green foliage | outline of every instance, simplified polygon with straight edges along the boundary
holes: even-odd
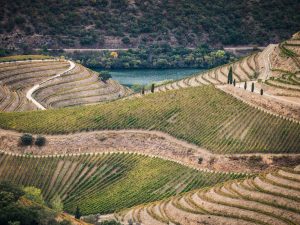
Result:
[[[24,205],[19,201],[24,192],[26,196],[29,192],[29,197],[36,199],[36,189],[32,193],[32,188],[27,189],[28,193],[25,193],[20,187],[7,182],[0,182],[0,224],[3,225],[41,225],[50,224],[51,221],[55,221],[54,225],[60,225],[55,220],[56,215],[51,212],[45,208],[36,205],[30,206]]]
[[[80,219],[81,218],[81,214],[79,206],[77,206],[76,209],[75,213],[75,217],[76,219]]]
[[[228,73],[228,84],[232,84],[233,80],[233,75],[232,68],[231,65]]]
[[[109,71],[102,71],[99,73],[99,77],[101,81],[105,82],[109,79],[112,78],[112,77]]]
[[[201,45],[195,49],[191,49],[179,47],[172,47],[167,44],[161,45],[140,46],[138,49],[131,49],[127,51],[118,51],[118,58],[112,58],[110,51],[98,52],[86,52],[64,53],[66,56],[79,61],[84,65],[92,68],[94,67],[108,69],[116,69],[139,68],[210,68],[227,63],[234,59],[230,54],[222,50],[216,50],[206,45]]]
[[[46,143],[46,138],[42,136],[38,136],[35,141],[35,145],[39,146],[40,147],[44,146]]]
[[[33,136],[30,134],[24,134],[20,137],[20,141],[21,145],[26,146],[32,145],[33,141]]]
[[[43,204],[45,203],[42,195],[41,189],[35,188],[37,187],[26,187],[23,189],[25,193],[25,197],[30,200],[35,202],[39,204]]]
[[[130,43],[130,39],[128,37],[124,37],[123,39],[122,37],[122,42],[125,44],[129,44]]]
[[[63,210],[63,203],[60,197],[58,197],[60,196],[56,194],[50,201],[50,204],[51,208],[57,212],[62,212]]]
[[[0,12],[1,17],[0,30],[8,32],[7,36],[16,31],[24,33],[35,33],[41,35],[47,35],[52,38],[51,42],[55,47],[57,43],[69,47],[73,47],[74,43],[80,43],[84,46],[100,46],[103,42],[102,36],[111,36],[123,38],[125,33],[132,43],[136,43],[140,38],[143,43],[148,44],[155,42],[166,42],[174,38],[177,45],[197,45],[198,41],[208,39],[209,43],[228,45],[249,44],[265,44],[276,40],[285,38],[292,33],[299,30],[300,18],[298,11],[298,1],[292,0],[249,1],[247,0],[235,1],[213,0],[202,3],[197,0],[189,0],[165,1],[151,0],[138,1],[133,5],[124,0],[114,0],[109,4],[109,0],[97,0],[87,1],[75,0],[70,7],[69,1],[51,1],[47,0],[35,1],[8,1],[1,5]]]
[[[155,84],[152,84],[151,87],[151,92],[154,93],[155,88]]]

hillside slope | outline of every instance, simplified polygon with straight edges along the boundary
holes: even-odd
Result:
[[[296,225],[300,223],[300,200],[299,196],[300,192],[300,173],[299,169],[283,169],[263,174],[254,178],[243,180],[237,180],[214,186],[213,188],[202,189],[194,191],[162,201],[137,206],[129,210],[124,210],[123,212],[114,214],[118,219],[124,223],[129,221],[147,225],[180,224],[191,225],[193,224],[222,225],[226,224],[231,225],[251,225],[255,224],[272,225],[277,225],[290,224]]]
[[[76,206],[80,206],[81,211],[85,215],[93,213],[111,213],[117,210],[134,206],[134,205],[161,199],[198,188],[210,186],[228,180],[245,177],[247,174],[237,173],[227,173],[193,169],[174,162],[138,154],[122,153],[90,154],[58,155],[50,155],[41,157],[24,155],[11,155],[0,152],[0,181],[9,181],[19,185],[30,186],[34,186],[42,190],[44,198],[48,201],[52,199],[55,195],[59,195],[64,204],[64,208],[67,212],[74,213]]]
[[[35,60],[27,60],[7,62],[0,63],[0,111],[22,111],[33,110],[37,108],[57,108],[78,105],[91,104],[103,101],[112,100],[125,96],[131,93],[129,89],[110,79],[105,82],[100,80],[97,73],[86,68],[78,64],[62,59],[37,59]],[[14,57],[8,57],[0,58],[0,61],[13,60],[20,59],[26,56],[16,56]],[[32,101],[38,101],[34,105]],[[39,83],[39,87],[35,88]]]
[[[233,1],[217,0],[209,1],[187,0],[160,1],[122,0],[57,1],[45,0],[39,1],[18,0],[14,1],[3,1],[0,10],[0,48],[21,47],[19,48],[34,47],[62,48],[79,47],[114,48],[127,47],[135,47],[141,44],[147,44],[165,42],[175,45],[196,46],[200,43],[209,43],[215,45],[226,45],[263,44],[280,41],[300,29],[299,2],[290,0],[254,1]]]
[[[209,85],[203,86],[150,94],[143,97],[116,101],[90,106],[31,112],[9,113],[0,113],[0,127],[4,129],[11,129],[24,132],[42,134],[57,134],[97,130],[141,129],[162,131],[168,133],[176,138],[184,140],[205,148],[215,153],[249,153],[253,152],[274,153],[299,153],[300,140],[300,124],[293,121],[269,114],[250,106],[235,98]]]

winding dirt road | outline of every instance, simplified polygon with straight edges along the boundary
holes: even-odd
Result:
[[[46,108],[32,97],[32,95],[35,91],[39,89],[41,85],[54,79],[63,75],[71,70],[75,67],[75,63],[69,60],[68,61],[70,65],[68,69],[63,72],[49,78],[45,80],[40,83],[35,85],[30,89],[27,91],[26,96],[27,99],[37,106],[37,108],[41,110],[45,110]]]

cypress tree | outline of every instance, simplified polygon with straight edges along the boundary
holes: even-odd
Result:
[[[151,86],[151,92],[154,93],[154,89],[155,87],[153,83]]]
[[[236,80],[234,78],[233,83],[233,85],[236,86]]]
[[[244,87],[245,91],[247,88],[247,82],[245,80]]]
[[[228,75],[228,84],[232,84],[233,80],[233,76],[232,67],[230,67]]]
[[[142,90],[141,92],[143,96],[145,93],[145,87],[143,85]]]
[[[263,95],[263,89],[261,89],[260,92],[261,95]]]
[[[80,219],[81,215],[81,213],[79,207],[77,206],[75,214],[75,218],[78,219]]]
[[[252,83],[251,88],[251,92],[254,92],[254,83]]]

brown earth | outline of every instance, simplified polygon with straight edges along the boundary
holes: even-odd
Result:
[[[11,153],[20,154],[48,155],[61,154],[115,152],[134,152],[162,158],[175,161],[188,166],[200,169],[207,169],[220,171],[237,172],[258,172],[276,166],[293,166],[300,163],[300,154],[245,154],[223,155],[213,154],[206,150],[195,145],[177,139],[167,134],[156,131],[134,130],[106,131],[100,131],[62,135],[45,136],[47,141],[45,146],[39,147],[34,145],[26,147],[21,146],[19,142],[21,134],[13,131],[0,130],[0,150]],[[200,158],[204,159],[198,164]]]

